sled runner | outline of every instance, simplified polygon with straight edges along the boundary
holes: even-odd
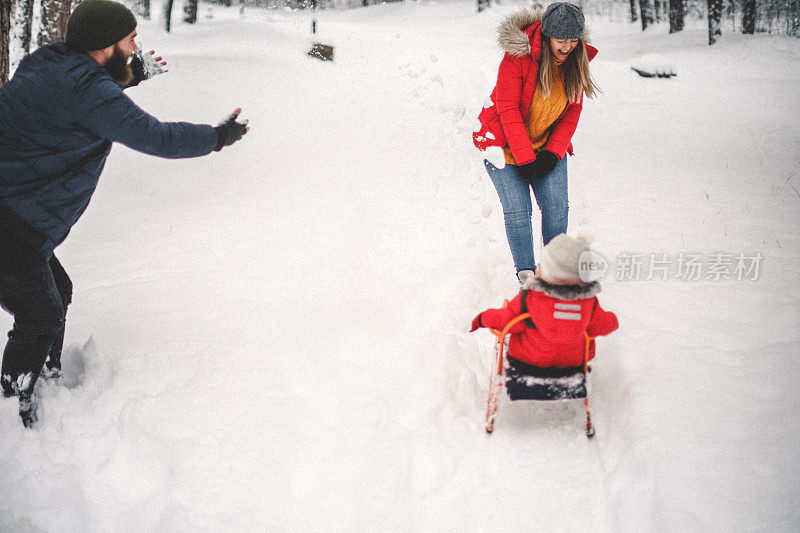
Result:
[[[505,339],[510,329],[519,322],[529,318],[530,314],[526,312],[513,318],[502,331],[490,330],[496,335],[494,365],[490,379],[486,418],[486,432],[492,434],[501,392],[505,389],[511,401],[522,400],[551,401],[560,400],[583,399],[586,415],[586,436],[591,439],[595,433],[591,420],[588,402],[587,375],[589,371],[588,358],[594,338],[585,334],[583,366],[565,369],[557,368],[539,368],[510,358],[508,368],[504,368],[504,353]]]

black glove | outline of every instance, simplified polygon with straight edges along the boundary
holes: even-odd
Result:
[[[538,152],[535,160],[524,165],[519,166],[519,170],[523,178],[533,184],[534,180],[544,177],[554,169],[558,161],[557,156],[551,152],[546,150],[542,150]]]
[[[220,151],[224,146],[228,146],[241,139],[243,135],[247,132],[247,121],[242,123],[235,121],[242,109],[237,109],[222,123],[215,127],[217,134],[217,144],[215,150]]]
[[[133,76],[127,87],[133,87],[138,85],[142,81],[146,79],[145,76],[143,63],[140,55],[134,52],[130,64]]]

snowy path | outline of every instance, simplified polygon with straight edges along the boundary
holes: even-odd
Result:
[[[579,405],[503,405],[496,434],[486,437],[481,422],[492,347],[489,334],[465,334],[473,314],[513,294],[515,285],[497,198],[469,141],[472,122],[493,80],[498,59],[492,29],[500,11],[476,17],[468,3],[391,5],[320,16],[321,39],[337,45],[333,65],[307,59],[307,18],[294,14],[252,14],[241,24],[232,10],[167,37],[144,25],[141,38],[169,59],[172,72],[130,92],[134,99],[161,119],[216,122],[239,105],[254,129],[242,142],[217,155],[192,161],[158,161],[116,146],[91,207],[58,254],[77,285],[69,320],[66,386],[42,388],[42,429],[29,433],[18,427],[13,401],[0,401],[0,464],[0,527],[55,531],[316,530],[637,530],[757,529],[767,522],[782,530],[800,523],[789,496],[798,493],[795,435],[800,399],[784,369],[796,351],[799,287],[788,261],[798,259],[798,196],[780,181],[798,166],[797,103],[776,96],[797,93],[800,80],[715,80],[745,47],[729,46],[717,71],[700,68],[708,56],[692,42],[677,83],[655,85],[631,76],[624,62],[639,54],[642,38],[611,26],[595,33],[603,55],[594,68],[605,95],[586,110],[575,141],[578,156],[571,160],[571,228],[592,230],[603,252],[762,251],[774,261],[761,282],[609,282],[601,301],[619,314],[624,329],[602,342],[593,377],[598,438],[586,441]],[[796,46],[768,41],[789,58],[767,58],[758,75],[800,65]],[[751,138],[772,164],[754,183]],[[754,100],[752,108],[736,108],[737,95],[721,96],[729,82]],[[753,492],[772,490],[770,504],[751,502]],[[723,128],[719,145],[707,144],[713,125]]]

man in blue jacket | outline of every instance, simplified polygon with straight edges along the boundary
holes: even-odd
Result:
[[[180,122],[160,122],[133,103],[121,90],[146,78],[140,61],[133,70],[130,64],[135,47],[136,19],[125,6],[110,0],[85,0],[74,11],[67,24],[66,41],[44,46],[23,59],[11,80],[0,88],[0,306],[14,316],[14,324],[3,354],[0,384],[5,397],[18,396],[22,421],[27,428],[36,422],[36,402],[33,396],[34,386],[43,369],[56,375],[59,371],[66,310],[71,301],[72,283],[53,253],[87,207],[114,141],[144,153],[167,158],[184,158],[202,156],[238,141],[248,130],[247,121],[237,122],[239,108],[218,127]]]

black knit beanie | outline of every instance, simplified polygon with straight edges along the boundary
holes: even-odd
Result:
[[[67,23],[65,40],[73,49],[81,52],[104,49],[116,43],[135,30],[137,23],[133,13],[123,4],[110,0],[84,0],[73,11]]]
[[[542,18],[541,32],[546,36],[557,39],[578,39],[583,35],[585,19],[580,8],[573,4],[565,2],[557,2],[548,6]]]

